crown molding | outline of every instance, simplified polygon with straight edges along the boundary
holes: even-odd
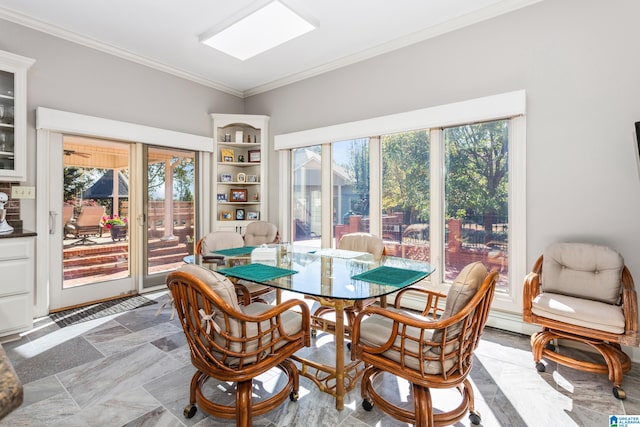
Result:
[[[540,2],[545,0],[505,0],[490,6],[434,26],[357,53],[290,75],[244,91],[230,87],[219,82],[204,78],[186,71],[144,56],[64,29],[28,16],[4,7],[0,7],[0,18],[68,41],[113,55],[178,77],[187,80],[242,98],[253,96],[332,71],[444,34]]]
[[[243,98],[255,95],[313,77],[387,53],[445,34],[522,8],[545,0],[516,0],[499,3],[456,18],[380,45],[298,73],[243,91]]]
[[[180,69],[127,50],[69,31],[59,27],[36,19],[4,7],[0,7],[0,18],[68,41],[87,47],[164,72],[232,95],[239,97],[243,97],[243,92],[215,81],[209,80]]]

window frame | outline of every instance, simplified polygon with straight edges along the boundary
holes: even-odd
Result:
[[[509,249],[509,293],[496,294],[492,308],[508,312],[520,313],[522,304],[521,283],[526,273],[526,96],[524,89],[480,98],[363,120],[274,136],[274,147],[280,154],[280,165],[290,165],[290,149],[318,145],[323,148],[322,177],[331,180],[331,142],[368,137],[371,141],[381,135],[424,129],[430,129],[431,147],[431,177],[431,197],[439,202],[432,204],[431,220],[437,224],[444,223],[444,147],[443,128],[464,124],[509,119],[509,212],[510,226]],[[381,198],[381,145],[379,140],[370,145],[370,195],[371,206],[379,206]],[[441,267],[444,257],[444,240],[443,231],[434,232],[440,227],[434,227],[430,242],[437,251],[432,252],[432,264],[437,268],[430,277],[432,286],[445,290],[449,286],[443,282],[443,271]],[[280,194],[291,194],[291,167],[280,168]],[[280,211],[281,224],[291,224],[290,200],[280,200]],[[373,233],[378,233],[381,226],[381,209],[370,209],[370,225]],[[323,182],[323,208],[331,213],[332,194],[325,194],[325,189],[331,190],[331,183],[325,187]],[[331,244],[327,234],[323,232],[322,245],[326,246]],[[330,225],[323,220],[323,230],[330,230]],[[292,232],[286,227],[282,227],[287,234]]]

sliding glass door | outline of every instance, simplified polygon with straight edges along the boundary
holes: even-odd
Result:
[[[145,181],[145,203],[144,207],[146,222],[144,231],[145,253],[144,259],[145,279],[142,286],[146,288],[162,284],[168,272],[183,265],[188,256],[193,255],[195,230],[196,153],[192,151],[146,146],[145,153],[147,173]]]

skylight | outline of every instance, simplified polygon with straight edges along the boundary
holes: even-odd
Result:
[[[313,30],[315,26],[304,19],[299,15],[278,1],[274,1],[219,31],[214,30],[204,34],[200,37],[200,41],[209,46],[241,60],[245,60],[275,47]]]

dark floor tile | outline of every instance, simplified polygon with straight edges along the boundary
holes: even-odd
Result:
[[[184,332],[179,332],[172,335],[167,336],[150,342],[155,346],[161,350],[167,352],[171,351],[175,349],[183,346],[187,344],[186,338]]]
[[[30,341],[21,346],[16,347],[7,352],[17,374],[23,384],[27,384],[33,381],[103,358],[103,355],[90,344],[82,337],[74,337],[49,348],[39,346],[39,340]]]

